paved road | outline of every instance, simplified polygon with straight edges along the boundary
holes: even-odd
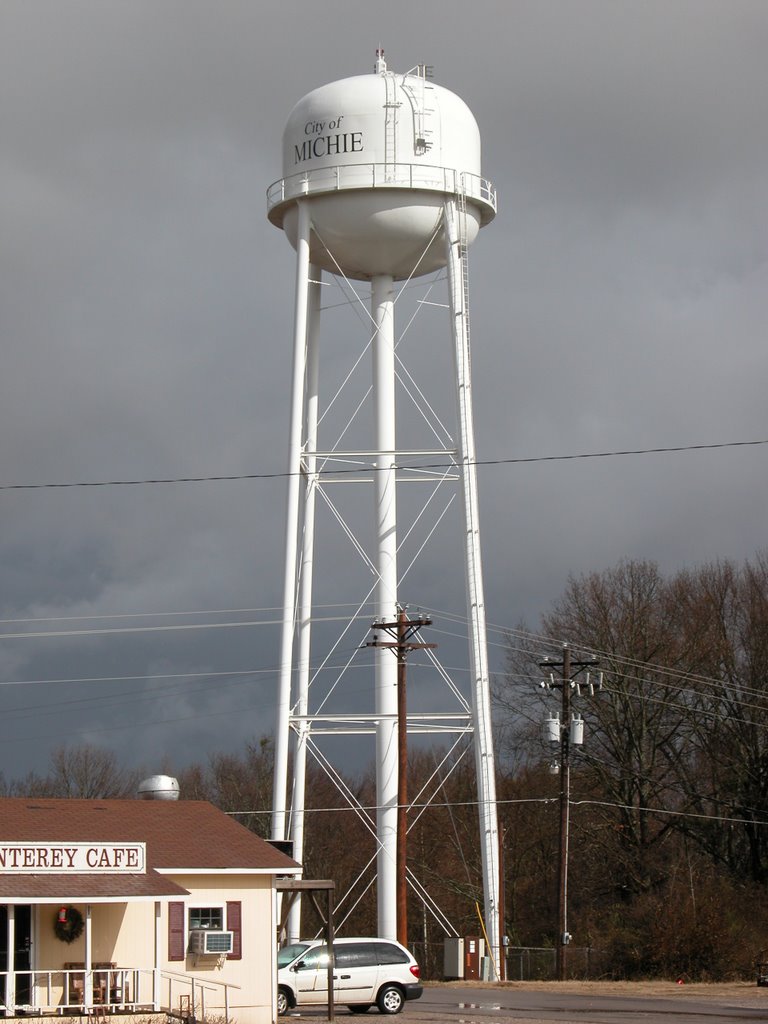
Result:
[[[679,997],[671,998],[628,995],[581,994],[554,990],[529,990],[518,988],[430,988],[426,989],[423,999],[407,1008],[407,1015],[415,1024],[439,1021],[467,1024],[493,1024],[497,1022],[526,1021],[541,1024],[647,1024],[651,1021],[687,1024],[726,1024],[730,1022],[766,1020],[768,1016],[768,1000],[762,999],[749,1006],[735,1006],[732,1001],[690,998],[681,992]],[[399,1024],[410,1024],[403,1015]]]
[[[680,989],[672,997],[635,994],[580,993],[557,987],[537,988],[494,986],[429,985],[421,999],[407,1004],[403,1013],[392,1019],[393,1024],[505,1024],[515,1021],[524,1021],[528,1024],[668,1024],[735,1024],[746,1021],[768,1021],[768,990],[746,987],[736,995],[704,995]],[[353,1017],[344,1006],[337,1009],[337,1021],[374,1021],[383,1019],[374,1007],[367,1015]],[[305,1021],[317,1024],[328,1019],[325,1012],[307,1010],[284,1019],[287,1024],[291,1021]]]

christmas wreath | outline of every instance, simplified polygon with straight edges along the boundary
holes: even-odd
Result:
[[[54,933],[59,940],[67,943],[71,943],[79,938],[83,931],[84,927],[84,922],[82,914],[74,907],[71,906],[67,907],[63,907],[58,911],[54,920]]]

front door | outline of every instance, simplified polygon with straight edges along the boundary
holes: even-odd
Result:
[[[32,908],[28,905],[18,905],[14,907],[14,945],[12,962],[8,954],[8,940],[9,932],[8,907],[3,904],[0,908],[0,972],[8,972],[12,966],[15,972],[15,1006],[28,1006],[31,1001],[31,937]],[[6,1005],[7,975],[3,973],[0,976],[0,992],[2,1003]]]
[[[313,948],[294,965],[296,998],[298,1006],[322,1002],[327,999],[328,955],[327,946],[318,946]]]

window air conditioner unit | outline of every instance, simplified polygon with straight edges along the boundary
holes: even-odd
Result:
[[[194,929],[189,931],[189,944],[188,951],[193,954],[204,955],[219,955],[233,953],[233,933],[229,931],[224,931],[204,929]]]

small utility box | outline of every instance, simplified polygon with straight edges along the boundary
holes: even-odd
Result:
[[[482,964],[485,954],[485,943],[483,938],[478,936],[469,936],[464,938],[464,972],[463,976],[464,980],[473,980],[477,981],[482,980]]]
[[[453,980],[462,980],[464,977],[464,939],[460,937],[446,937],[444,940],[444,966],[443,970],[444,980],[448,981]]]

